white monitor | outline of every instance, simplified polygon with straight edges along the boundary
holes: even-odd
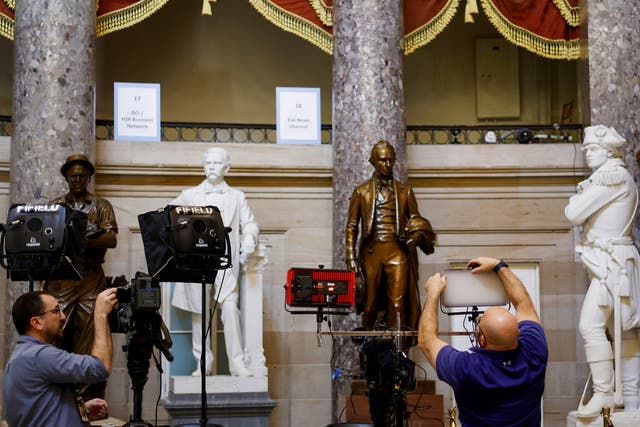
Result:
[[[502,284],[497,274],[493,272],[484,272],[472,274],[471,270],[461,269],[451,269],[444,272],[447,278],[447,284],[441,296],[441,305],[444,307],[469,307],[503,306],[508,304],[509,300]]]

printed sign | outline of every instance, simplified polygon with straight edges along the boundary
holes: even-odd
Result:
[[[321,119],[320,88],[315,88],[276,87],[276,117],[277,143],[282,144],[321,144]]]
[[[160,84],[144,83],[129,83],[115,82],[114,87],[114,134],[115,140],[139,141],[161,141],[160,127],[161,123],[160,116]]]

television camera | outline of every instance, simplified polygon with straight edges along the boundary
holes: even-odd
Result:
[[[142,420],[142,392],[147,381],[150,364],[150,357],[153,356],[157,369],[162,372],[160,363],[153,352],[153,347],[158,348],[169,362],[173,361],[173,356],[170,351],[172,342],[169,331],[159,313],[161,294],[159,282],[144,273],[138,272],[129,284],[123,275],[114,278],[108,278],[108,286],[117,288],[116,294],[118,303],[109,316],[109,324],[113,333],[125,333],[127,339],[123,349],[127,354],[127,369],[132,382],[132,387],[134,394],[134,410],[130,421],[126,426],[134,427],[150,425]]]

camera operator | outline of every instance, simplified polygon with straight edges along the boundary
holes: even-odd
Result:
[[[515,317],[503,307],[489,307],[478,321],[477,345],[464,352],[456,350],[438,337],[438,309],[439,297],[446,285],[446,276],[437,273],[426,281],[427,298],[420,320],[418,343],[430,363],[436,370],[438,378],[452,386],[459,409],[460,419],[464,427],[508,425],[512,427],[539,427],[541,423],[541,404],[548,353],[544,332],[532,301],[523,284],[502,260],[484,257],[469,260],[467,267],[474,273],[496,271],[510,300],[516,309]]]
[[[11,427],[42,426],[46,425],[72,427],[89,425],[88,419],[104,418],[107,414],[107,405],[103,399],[94,399],[84,402],[76,395],[76,383],[94,383],[106,380],[112,369],[112,345],[107,316],[116,303],[116,289],[112,288],[102,292],[97,296],[93,315],[95,336],[90,355],[81,355],[67,352],[58,347],[63,337],[63,327],[66,317],[55,297],[43,291],[25,293],[19,297],[13,305],[12,318],[19,335],[17,344],[6,366],[3,381],[3,405],[7,421]]]

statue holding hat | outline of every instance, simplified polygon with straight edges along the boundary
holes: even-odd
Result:
[[[414,193],[410,185],[397,181],[392,174],[396,158],[395,150],[389,142],[381,140],[372,147],[369,161],[374,168],[372,177],[355,188],[350,199],[345,235],[347,267],[363,276],[362,302],[357,309],[363,312],[362,325],[368,330],[383,326],[392,327],[396,325],[398,317],[402,326],[417,330],[420,313],[419,294],[417,284],[418,274],[417,247],[427,254],[433,254],[436,236],[429,221],[420,215]]]
[[[581,240],[575,247],[588,274],[590,282],[582,307],[579,323],[579,329],[584,341],[586,359],[589,364],[594,393],[588,403],[581,402],[577,414],[580,418],[596,418],[604,407],[615,408],[624,405],[625,411],[638,411],[640,404],[640,257],[632,238],[632,226],[636,217],[638,205],[638,194],[637,187],[623,160],[622,148],[627,141],[611,127],[598,125],[586,127],[584,131],[583,149],[587,164],[592,171],[590,177],[578,184],[576,194],[571,197],[565,209],[565,215],[570,222],[580,227]],[[606,327],[613,316],[613,346],[607,338]]]
[[[68,185],[69,192],[59,197],[52,199],[49,203],[62,203],[87,214],[86,246],[84,278],[80,280],[53,280],[45,282],[43,288],[56,297],[66,317],[63,332],[62,349],[79,354],[90,354],[93,343],[93,312],[97,295],[106,288],[106,279],[102,267],[107,249],[117,247],[117,225],[113,208],[109,201],[89,192],[88,186],[96,168],[84,154],[73,154],[67,158],[60,170]],[[88,389],[82,394],[85,400],[98,397],[104,397],[105,382],[96,388]]]

